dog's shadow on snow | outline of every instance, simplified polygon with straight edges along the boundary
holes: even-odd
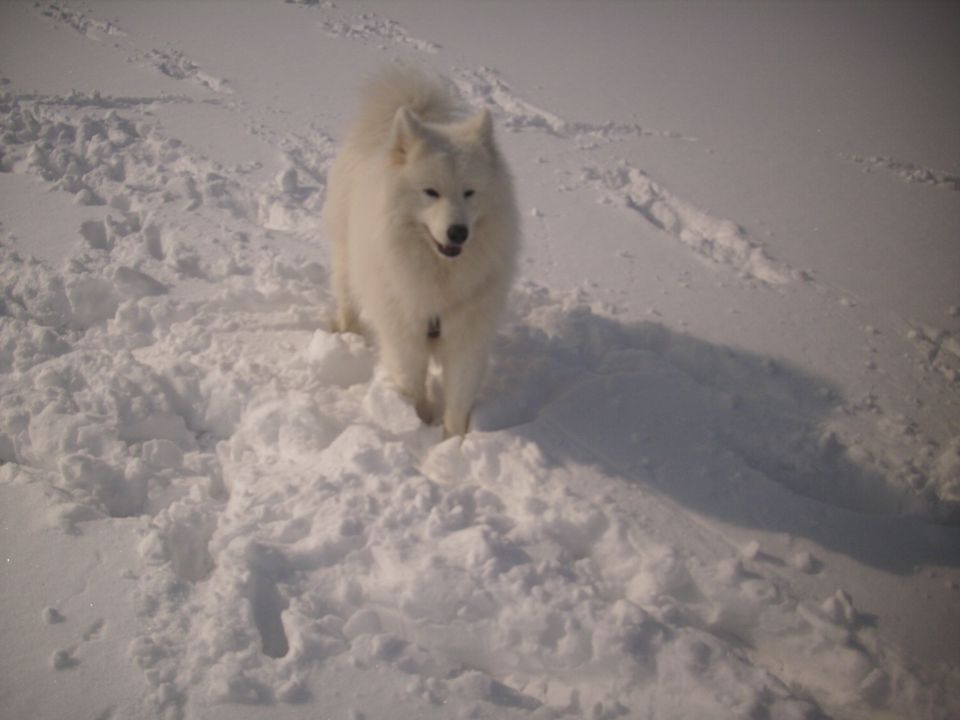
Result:
[[[562,465],[572,461],[597,465],[607,473],[647,487],[700,514],[740,526],[808,538],[828,549],[890,572],[905,574],[924,562],[960,565],[955,529],[926,522],[917,514],[922,499],[909,491],[896,492],[878,471],[855,461],[856,454],[824,427],[842,399],[826,382],[781,363],[677,333],[653,322],[625,323],[579,306],[565,309],[548,304],[529,312],[535,323],[515,322],[498,338],[487,388],[474,415],[475,430],[511,429],[539,443],[549,461]]]

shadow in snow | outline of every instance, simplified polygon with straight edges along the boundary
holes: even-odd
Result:
[[[824,547],[894,573],[908,573],[920,562],[960,565],[960,528],[936,525],[914,515],[921,499],[894,489],[877,470],[856,463],[839,440],[822,427],[839,400],[836,391],[821,380],[764,358],[676,333],[654,322],[624,323],[595,314],[583,306],[567,309],[546,305],[523,314],[537,318],[537,327],[518,322],[498,339],[487,390],[475,414],[475,429],[492,430],[513,427],[535,440],[547,432],[560,440],[543,444],[544,455],[561,464],[569,459],[587,460],[630,482],[647,484],[694,512],[740,526],[806,537]]]
[[[289,651],[289,644],[282,619],[282,613],[289,607],[289,602],[278,590],[277,583],[280,578],[289,574],[289,566],[287,560],[277,549],[257,543],[251,543],[248,549],[248,560],[250,567],[250,577],[248,583],[249,598],[251,605],[255,624],[261,639],[261,647],[264,654],[273,658],[284,658]]]

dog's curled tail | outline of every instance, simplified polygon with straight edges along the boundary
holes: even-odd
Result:
[[[449,122],[457,117],[459,106],[453,91],[437,79],[431,78],[414,67],[389,67],[366,84],[360,95],[359,112],[353,131],[352,142],[371,148],[377,146],[388,136],[391,125],[398,109],[405,106],[426,122]]]

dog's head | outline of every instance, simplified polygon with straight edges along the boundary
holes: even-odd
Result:
[[[451,259],[458,257],[476,236],[478,225],[482,224],[485,209],[489,206],[496,158],[491,117],[487,109],[462,122],[443,125],[425,123],[407,108],[401,107],[394,117],[389,140],[390,161],[397,172],[399,191],[405,196],[401,205],[410,214],[405,220],[422,232],[422,236],[441,257]]]

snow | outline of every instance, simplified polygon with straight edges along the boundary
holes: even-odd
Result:
[[[15,718],[467,718],[950,718],[960,715],[960,251],[957,10],[953,5],[457,3],[124,3],[93,1],[8,3],[0,7],[0,409],[0,716]],[[445,75],[472,105],[490,107],[515,174],[525,223],[523,264],[468,437],[443,440],[377,372],[375,353],[362,337],[332,333],[326,238],[320,221],[328,170],[362,79],[395,60]]]

